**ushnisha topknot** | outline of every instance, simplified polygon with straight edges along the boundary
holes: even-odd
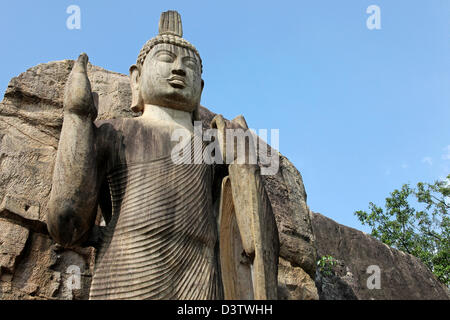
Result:
[[[145,60],[147,55],[155,45],[164,43],[171,44],[186,48],[191,50],[197,55],[199,59],[202,73],[202,61],[200,55],[195,47],[191,43],[186,40],[182,38],[183,34],[181,16],[177,11],[168,11],[162,13],[160,18],[159,25],[159,34],[155,37],[147,41],[141,50],[138,57],[136,64],[140,70]]]

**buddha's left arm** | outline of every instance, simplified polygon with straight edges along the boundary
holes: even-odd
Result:
[[[229,175],[236,217],[242,239],[251,237],[251,248],[243,248],[250,256],[253,260],[253,277],[254,299],[277,299],[277,275],[279,243],[277,229],[270,202],[266,193],[258,165],[236,164],[229,165]]]
[[[244,163],[234,160],[228,167],[228,172],[231,185],[232,196],[237,223],[241,237],[243,249],[252,262],[253,276],[253,293],[255,299],[277,299],[277,279],[279,244],[278,233],[275,219],[272,210],[271,204],[267,195],[258,164]],[[219,115],[219,119],[213,120],[213,127],[218,128],[219,132],[226,128],[240,128],[246,130],[248,129],[243,117],[239,117],[227,124]],[[226,143],[222,142],[222,150],[226,149]],[[251,147],[252,143],[247,146]]]

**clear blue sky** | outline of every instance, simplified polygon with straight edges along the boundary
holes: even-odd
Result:
[[[74,59],[81,52],[87,52],[93,64],[118,72],[127,73],[144,42],[156,34],[161,11],[176,9],[182,14],[185,38],[195,45],[203,58],[205,87],[201,104],[231,119],[242,112],[252,128],[280,128],[280,151],[290,159],[302,173],[311,209],[344,224],[366,231],[352,213],[357,209],[367,209],[369,201],[382,205],[389,192],[405,183],[436,180],[450,173],[450,108],[450,0],[381,0],[235,1],[89,1],[85,0],[33,1],[1,1],[0,8],[0,28],[2,32],[0,90],[2,96],[10,78],[37,64],[55,60]],[[381,8],[381,30],[368,30],[366,8],[373,3]],[[81,8],[81,30],[66,29],[67,7],[74,4]]]

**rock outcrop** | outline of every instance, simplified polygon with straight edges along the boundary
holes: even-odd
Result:
[[[62,122],[62,102],[65,84],[73,64],[72,59],[35,66],[11,80],[0,106],[0,299],[87,299],[95,260],[95,246],[68,250],[62,248],[50,239],[46,225],[47,203],[51,188],[52,173]],[[307,198],[301,175],[288,159],[280,155],[280,169],[275,176],[263,176],[265,185],[276,219],[280,237],[279,282],[279,299],[407,299],[411,298],[442,299],[448,298],[448,293],[419,260],[392,249],[359,231],[342,226],[320,215],[311,213],[306,202]],[[130,111],[131,93],[128,76],[89,65],[88,72],[99,113],[98,119],[137,116]],[[316,260],[322,255],[332,255],[339,261],[333,276],[326,276],[316,271]],[[365,284],[368,276],[365,272],[369,264],[378,264],[382,270],[381,290],[368,290]],[[202,106],[199,115],[207,127],[215,114]],[[74,272],[80,274],[80,283],[74,283]]]
[[[318,269],[316,276],[316,284],[320,298],[326,300],[378,300],[385,299],[389,300],[438,299],[450,299],[448,289],[443,286],[419,259],[411,255],[392,248],[364,233],[355,229],[341,225],[330,219],[318,213],[312,213],[312,225],[316,239],[316,243],[319,256],[332,256],[337,262],[328,275]],[[377,272],[380,276],[379,289],[375,287]]]
[[[0,299],[84,299],[88,297],[90,279],[94,265],[95,247],[81,248],[77,250],[64,250],[50,239],[46,226],[47,203],[51,187],[52,172],[61,128],[64,87],[73,64],[72,59],[35,66],[11,80],[0,106],[0,273]],[[281,248],[280,257],[280,296],[285,299],[305,298],[318,299],[314,284],[316,254],[310,219],[310,213],[306,203],[306,195],[301,176],[289,160],[280,155],[280,169],[277,175],[264,177],[265,185],[275,213],[280,235]],[[89,65],[88,72],[98,109],[98,120],[105,119],[136,116],[129,108],[131,101],[131,90],[127,76]],[[76,266],[81,273],[82,281],[80,289],[68,290],[66,283],[73,276],[67,271],[69,266]],[[199,114],[206,127],[215,114],[202,106]],[[301,280],[297,281],[293,274],[302,274]]]

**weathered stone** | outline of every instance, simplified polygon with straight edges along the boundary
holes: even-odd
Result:
[[[299,172],[288,159],[280,155],[280,168],[278,174],[264,176],[264,180],[269,197],[277,222],[280,238],[280,256],[291,263],[295,267],[300,267],[313,277],[315,273],[316,265],[316,250],[314,246],[314,236],[312,231],[309,213],[309,209],[306,203],[306,193],[303,184],[302,178]]]
[[[319,256],[332,255],[338,262],[333,274],[329,276],[317,273],[316,284],[321,299],[388,299],[450,299],[448,289],[444,287],[418,258],[390,247],[363,232],[341,225],[315,212],[312,216],[312,224]],[[366,273],[371,265],[379,266],[381,276],[380,289],[369,289],[367,282],[374,273]]]
[[[318,294],[321,300],[358,300],[358,298],[355,294],[352,288],[357,287],[353,274],[350,269],[346,266],[344,262],[340,260],[335,260],[336,265],[332,267],[328,274],[318,269],[317,270],[315,278],[315,282],[317,286]]]
[[[95,252],[91,249],[84,249],[84,255],[70,250],[64,250],[60,248],[47,236],[37,233],[31,233],[29,242],[23,252],[20,260],[12,274],[2,274],[0,280],[0,299],[64,299],[68,300],[77,299],[84,299],[88,296],[93,266],[93,260]],[[80,279],[81,285],[79,289],[71,290],[67,285],[67,280],[72,274],[67,273],[70,266],[74,266],[80,270]]]
[[[279,259],[278,282],[278,299],[283,300],[318,300],[319,296],[317,290],[314,280],[300,267],[295,267],[290,263],[282,258]]]
[[[21,226],[0,218],[0,276],[5,273],[13,274],[19,257],[22,253],[25,247],[26,242],[28,238],[29,233],[28,229]]]
[[[57,246],[53,246],[54,249],[57,254],[58,260],[53,269],[60,273],[60,285],[56,296],[58,299],[71,300],[85,300],[89,296],[90,286],[92,279],[92,275],[94,271],[95,253],[95,249],[90,247],[88,248],[80,248],[75,251],[71,250],[65,250]],[[75,279],[79,271],[80,276],[79,280]]]

